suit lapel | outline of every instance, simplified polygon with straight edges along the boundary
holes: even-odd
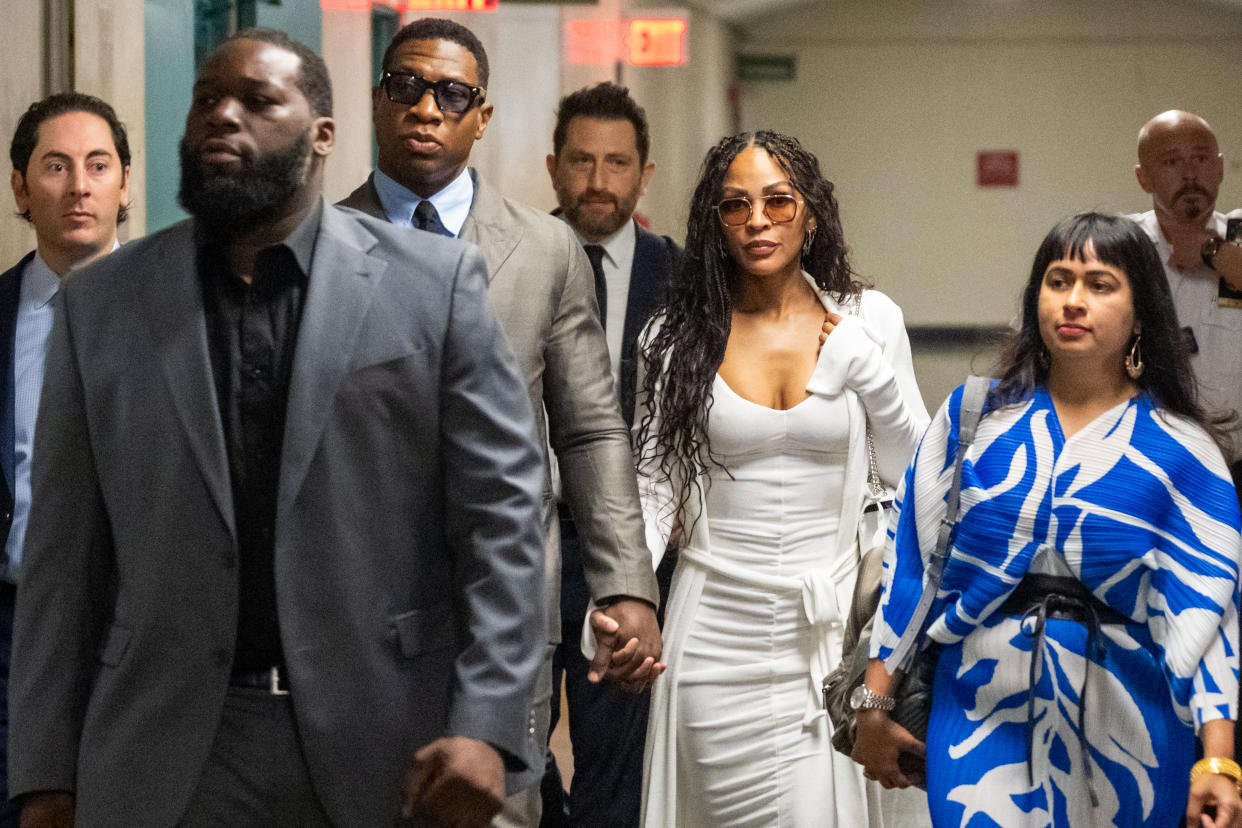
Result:
[[[521,236],[520,224],[506,219],[504,203],[499,194],[480,180],[472,168],[470,172],[474,185],[475,193],[471,208],[460,234],[460,238],[481,247],[487,266],[489,283],[493,280],[500,269],[516,248]]]
[[[625,422],[632,426],[635,405],[637,354],[637,341],[642,329],[661,301],[671,266],[665,244],[661,238],[636,225],[637,233],[622,338],[620,401]]]
[[[338,206],[351,208],[384,221],[388,220],[374,184],[374,171],[368,178],[346,198],[339,202]]]
[[[0,415],[0,461],[3,465],[4,503],[12,505],[15,458],[14,363],[16,320],[22,279],[25,269],[36,253],[32,250],[15,266],[0,276],[0,370],[0,403],[4,408]]]
[[[198,274],[193,222],[185,222],[169,231],[162,241],[162,248],[152,252],[150,260],[173,264],[148,281],[144,306],[154,339],[159,361],[185,438],[196,458],[220,515],[232,537],[236,537],[227,455],[208,346],[202,291]]]
[[[302,483],[330,413],[334,396],[348,371],[370,303],[388,265],[383,260],[366,255],[376,240],[359,224],[334,207],[325,205],[312,263],[290,382],[281,465],[277,519],[281,522]]]

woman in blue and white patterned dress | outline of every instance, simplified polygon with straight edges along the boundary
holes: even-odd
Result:
[[[1173,826],[1186,810],[1188,826],[1236,826],[1242,823],[1232,737],[1238,697],[1238,569],[1241,552],[1238,505],[1212,422],[1200,410],[1160,262],[1142,230],[1124,218],[1084,213],[1061,222],[1043,241],[1023,295],[1023,324],[1005,357],[963,466],[960,522],[925,636],[939,648],[926,750],[928,799],[935,826]],[[898,673],[894,652],[916,605],[953,472],[962,389],[957,390],[934,418],[899,491],[895,538],[886,553],[884,593],[876,620],[866,684],[873,694],[872,708],[859,711],[857,760],[886,787],[909,784],[895,763],[898,751],[924,748],[882,710]],[[1196,732],[1207,759],[1195,763]]]

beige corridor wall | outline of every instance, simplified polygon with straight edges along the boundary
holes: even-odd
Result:
[[[846,233],[859,272],[899,301],[912,325],[1004,325],[1016,310],[1016,295],[1041,237],[1058,218],[1082,209],[1132,211],[1151,207],[1133,176],[1136,130],[1153,114],[1175,106],[1199,112],[1215,126],[1228,163],[1220,202],[1230,208],[1242,204],[1242,115],[1236,78],[1242,62],[1242,13],[1229,8],[1181,2],[1008,2],[1004,0],[841,0],[767,19],[739,31],[739,51],[797,55],[797,81],[742,83],[740,100],[744,128],[771,127],[800,136],[819,156],[827,175],[837,183]],[[1020,157],[1020,182],[1017,188],[979,189],[975,182],[976,151],[1016,150]]]
[[[8,54],[3,60],[0,75],[0,130],[4,136],[3,170],[6,184],[0,197],[0,272],[8,269],[35,246],[35,234],[28,224],[14,215],[16,209],[10,189],[7,184],[12,167],[8,160],[8,149],[17,121],[30,103],[42,96],[43,82],[41,41],[43,23],[42,4],[21,3],[12,8],[6,8],[6,37]]]

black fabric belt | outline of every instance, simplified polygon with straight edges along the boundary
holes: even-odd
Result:
[[[1044,607],[1048,618],[1075,620],[1081,623],[1087,623],[1092,612],[1100,623],[1130,623],[1129,619],[1099,599],[1078,578],[1028,573],[1001,606],[999,612],[1006,615],[1025,616]]]
[[[274,696],[285,696],[289,694],[289,687],[286,673],[284,667],[272,667],[267,669],[235,670],[230,674],[230,687],[263,690]]]
[[[1046,621],[1050,618],[1076,621],[1087,626],[1087,635],[1083,683],[1079,693],[1078,708],[1078,724],[1081,756],[1092,806],[1098,808],[1099,800],[1095,790],[1085,729],[1086,690],[1088,673],[1094,660],[1104,656],[1099,636],[1100,624],[1126,624],[1131,620],[1102,602],[1077,578],[1028,573],[998,610],[1003,614],[1022,617],[1022,632],[1033,638],[1028,681],[1027,756],[1028,780],[1033,786],[1033,759],[1035,690],[1043,657],[1043,649]],[[1033,618],[1034,626],[1028,631],[1026,621]]]

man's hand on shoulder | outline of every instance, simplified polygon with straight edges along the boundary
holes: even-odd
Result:
[[[21,798],[20,828],[73,828],[75,819],[75,802],[73,793],[65,791],[42,791],[28,794]]]
[[[635,599],[623,598],[591,614],[590,624],[598,646],[588,672],[588,680],[598,682],[605,676],[625,690],[637,693],[645,691],[667,667],[659,661],[662,650],[662,640],[654,609],[648,603]]]
[[[444,737],[434,741],[417,751],[403,778],[401,796],[403,817],[417,816],[447,828],[485,828],[502,808],[504,796],[504,763],[498,751],[484,742],[466,737]]]

